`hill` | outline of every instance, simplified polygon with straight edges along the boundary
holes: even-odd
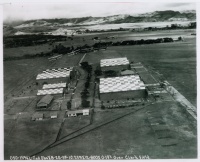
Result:
[[[196,12],[193,10],[181,11],[183,12],[177,11],[168,10],[164,11],[157,11],[148,13],[133,15],[116,15],[104,17],[92,17],[70,18],[63,18],[49,19],[45,19],[33,20],[25,21],[18,25],[12,25],[16,28],[23,28],[35,26],[62,26],[83,26],[87,25],[108,24],[112,24],[129,23],[150,22],[154,22],[175,21],[192,21],[196,20]],[[3,23],[6,24],[6,23],[7,22]]]

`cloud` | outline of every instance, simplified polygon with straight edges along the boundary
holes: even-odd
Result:
[[[170,3],[165,5],[167,6],[165,7],[176,7],[189,6],[192,4],[190,3]]]
[[[141,13],[152,12],[158,10],[188,10],[195,9],[195,4],[193,3],[143,3],[137,2],[127,3],[117,2],[109,3],[103,2],[105,3],[96,3],[98,2],[92,3],[93,2],[87,3],[79,3],[75,2],[77,3],[23,3],[17,4],[17,3],[9,5],[4,5],[3,8],[4,16],[4,20],[8,19],[14,19],[12,20],[19,19],[28,20],[32,19],[53,18],[64,18],[83,17],[90,16],[97,17],[114,15],[123,14],[136,14]]]

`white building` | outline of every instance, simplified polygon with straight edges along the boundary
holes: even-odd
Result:
[[[100,83],[99,87],[100,99],[103,101],[120,100],[127,99],[144,98],[146,95],[146,91],[145,86],[143,81],[141,81],[139,76],[137,75],[131,75],[127,76],[124,76],[108,78],[100,78]]]
[[[89,114],[89,109],[85,109],[81,110],[77,110],[71,111],[67,111],[66,115],[69,117],[75,117],[79,115],[81,115],[88,116]]]
[[[58,116],[57,112],[52,111],[51,113],[50,111],[50,118],[53,119],[57,118]]]
[[[66,68],[62,68],[52,69],[48,69],[37,75],[36,80],[36,82],[40,85],[46,84],[61,83],[67,83],[67,85],[70,81],[70,79],[74,77],[73,67],[70,67]]]
[[[41,98],[46,95],[51,95],[55,97],[62,97],[64,93],[64,88],[58,88],[54,89],[46,89],[38,90],[37,95],[38,98]]]
[[[125,56],[124,58],[120,58],[106,59],[102,59],[100,62],[100,66],[102,71],[114,70],[117,71],[124,70],[129,68],[129,61]]]
[[[56,83],[52,84],[44,84],[42,88],[43,89],[53,89],[62,88],[66,88],[67,83]]]

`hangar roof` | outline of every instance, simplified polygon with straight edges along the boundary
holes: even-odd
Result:
[[[69,68],[64,68],[52,69],[48,69],[37,75],[36,80],[42,79],[46,79],[57,78],[68,77],[70,76],[70,72],[71,72],[73,68],[71,67],[67,67]]]
[[[100,93],[119,92],[122,91],[127,91],[140,90],[145,89],[145,87],[144,82],[141,81],[139,76],[137,75],[130,75],[128,76],[115,77],[109,78],[100,78],[100,86],[99,84]]]
[[[37,95],[37,96],[41,95],[54,94],[59,94],[63,93],[64,88],[63,90],[63,88],[59,88],[55,89],[46,89],[38,90]]]
[[[53,97],[54,96],[52,96],[48,94],[49,95],[44,96],[37,104],[37,106],[46,105],[47,105],[52,101]]]
[[[125,71],[121,71],[121,75],[131,75],[135,74],[135,72],[131,70],[123,70]]]
[[[100,66],[102,67],[111,66],[124,65],[128,65],[129,63],[128,59],[125,57],[124,58],[120,58],[106,59],[102,59],[100,62]]]
[[[77,110],[71,111],[67,111],[67,114],[71,114],[84,113],[89,113],[89,109],[84,109],[82,110]]]
[[[42,89],[47,89],[60,88],[65,88],[66,87],[66,83],[57,83],[53,84],[44,84]]]

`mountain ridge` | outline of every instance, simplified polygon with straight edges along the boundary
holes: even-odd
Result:
[[[195,10],[177,11],[170,10],[166,10],[164,11],[159,11],[149,12],[141,14],[124,14],[114,15],[103,17],[92,17],[92,16],[73,18],[65,18],[45,19],[41,19],[22,21],[18,24],[16,25],[12,25],[16,28],[21,28],[35,26],[57,26],[61,25],[66,26],[80,26],[89,25],[108,24],[112,24],[129,23],[150,22],[154,22],[175,21],[195,21],[196,19],[196,12]]]

